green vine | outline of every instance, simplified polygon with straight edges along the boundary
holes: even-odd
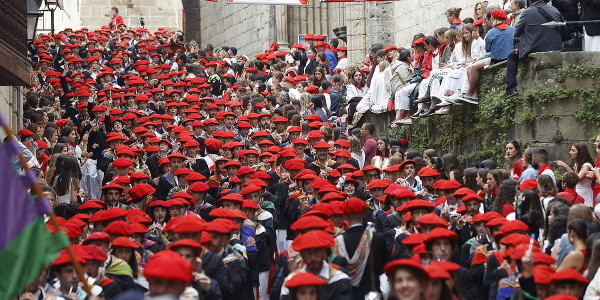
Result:
[[[504,91],[503,86],[498,84],[504,82],[506,68],[489,72],[484,72],[480,80],[479,93],[480,102],[477,106],[468,105],[452,108],[451,114],[415,120],[412,126],[395,128],[386,133],[389,136],[408,139],[411,147],[419,151],[434,147],[441,154],[451,152],[458,154],[459,160],[464,163],[470,163],[484,159],[495,158],[499,165],[503,164],[504,148],[506,141],[514,138],[513,134],[517,126],[532,126],[536,120],[549,119],[558,120],[562,115],[536,112],[533,108],[554,105],[554,101],[576,101],[581,103],[573,116],[582,126],[600,128],[600,86],[592,88],[566,87],[567,79],[600,78],[600,67],[588,66],[580,66],[572,68],[558,69],[556,73],[556,87],[541,84],[533,89],[529,89],[512,98],[506,99],[500,98]],[[537,140],[520,141],[523,148],[536,146]],[[560,143],[566,140],[559,130],[553,137],[554,142]]]

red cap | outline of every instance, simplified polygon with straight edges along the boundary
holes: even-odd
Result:
[[[343,210],[345,214],[359,214],[364,213],[368,208],[369,210],[369,205],[363,200],[359,198],[354,197],[345,201],[343,206]]]
[[[432,230],[431,230],[427,236],[427,237],[424,242],[425,243],[427,244],[432,242],[436,240],[443,239],[456,240],[459,236],[454,232],[446,228],[436,228]]]
[[[329,228],[329,223],[324,220],[323,218],[315,216],[303,216],[298,219],[298,220],[291,224],[291,229],[297,232],[303,231],[309,229],[316,229],[325,230],[328,226]]]
[[[155,278],[168,280],[182,282],[189,284],[192,280],[192,273],[193,269],[190,263],[175,252],[169,250],[165,250],[153,255],[144,268],[144,277],[148,279]]]
[[[418,175],[420,178],[429,177],[439,178],[440,177],[440,173],[437,171],[431,168],[427,167],[423,167],[420,171],[419,169]]]
[[[589,280],[586,278],[579,272],[573,269],[569,268],[567,268],[554,274],[551,278],[552,283],[555,284],[565,281],[574,281],[578,282],[583,285],[589,284]]]
[[[329,234],[324,231],[320,230],[313,230],[298,236],[294,240],[292,244],[292,248],[297,251],[301,251],[306,249],[323,248],[330,248],[335,245],[335,241],[333,237]]]
[[[202,246],[200,244],[193,240],[189,239],[181,239],[171,244],[167,247],[167,250],[170,250],[175,251],[176,248],[181,247],[188,247],[192,249],[196,255],[197,256],[199,256],[202,250]]]
[[[285,282],[285,287],[290,288],[295,288],[303,286],[320,286],[325,285],[325,281],[318,276],[312,274],[307,272],[300,272],[302,273],[298,273],[291,278]]]
[[[523,181],[519,186],[520,191],[522,191],[530,189],[534,190],[536,189],[538,185],[538,181],[535,179],[531,178]]]
[[[407,268],[420,273],[425,280],[429,280],[429,276],[426,270],[422,267],[418,261],[411,259],[407,259],[401,258],[403,259],[398,259],[387,263],[384,267],[384,271],[389,279],[393,279],[395,271],[402,268]]]
[[[139,199],[145,196],[151,194],[153,194],[157,191],[153,187],[148,184],[139,184],[134,186],[128,190],[128,195],[133,199]]]
[[[133,230],[130,225],[126,222],[121,220],[116,220],[118,221],[111,222],[104,230],[106,233],[119,236],[126,236],[128,237],[133,236]]]
[[[494,9],[491,14],[492,17],[498,20],[507,20],[507,16],[505,12],[503,10],[499,9]]]
[[[119,237],[112,241],[111,246],[112,248],[117,247],[133,248],[135,249],[139,248],[139,245],[137,243],[130,239],[126,237]],[[132,233],[133,235],[133,230]]]

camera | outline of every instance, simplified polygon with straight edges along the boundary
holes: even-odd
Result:
[[[144,27],[145,25],[144,17],[139,17],[139,22],[141,27]]]

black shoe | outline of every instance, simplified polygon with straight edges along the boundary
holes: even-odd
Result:
[[[518,92],[516,88],[509,88],[511,89],[507,89],[504,94],[499,98],[503,99],[507,99],[512,97],[518,94]]]
[[[420,103],[429,102],[430,100],[430,98],[426,97],[413,101],[415,102],[413,103]]]
[[[416,119],[420,118],[421,116],[421,114],[425,113],[425,110],[422,109],[418,111],[412,115],[411,114],[411,118]]]

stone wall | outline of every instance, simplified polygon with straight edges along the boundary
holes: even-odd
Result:
[[[157,28],[162,27],[172,30],[181,30],[183,27],[183,10],[181,0],[80,0],[80,16],[81,26],[86,26],[91,29],[99,28],[104,25],[108,25],[111,15],[111,8],[116,6],[119,10],[119,14],[123,17],[125,25],[136,28],[140,27],[139,17],[144,17],[146,28],[153,33]]]
[[[502,100],[498,97],[504,92],[505,63],[495,65],[483,72],[480,83],[480,102],[478,106],[469,105],[452,108],[451,114],[447,116],[431,116],[425,119],[415,120],[415,124],[391,130],[388,126],[394,117],[393,113],[376,115],[370,113],[365,115],[359,124],[370,121],[376,125],[376,134],[383,136],[392,136],[409,139],[411,146],[421,150],[432,147],[440,153],[454,152],[467,164],[484,159],[492,158],[502,161],[504,143],[510,140],[516,140],[526,146],[542,147],[549,151],[551,161],[559,159],[570,163],[569,149],[575,142],[586,142],[595,137],[600,127],[600,88],[597,83],[600,76],[600,54],[589,52],[563,52],[561,53],[535,53],[520,63],[518,79],[519,95],[509,100]],[[594,153],[593,145],[588,143],[590,153]]]
[[[270,43],[275,42],[275,6],[265,5],[229,4],[225,1],[214,2],[201,0],[200,7],[200,44],[203,45],[209,43],[216,47],[225,46],[232,46],[237,48],[239,54],[248,55],[257,54],[269,48]]]

